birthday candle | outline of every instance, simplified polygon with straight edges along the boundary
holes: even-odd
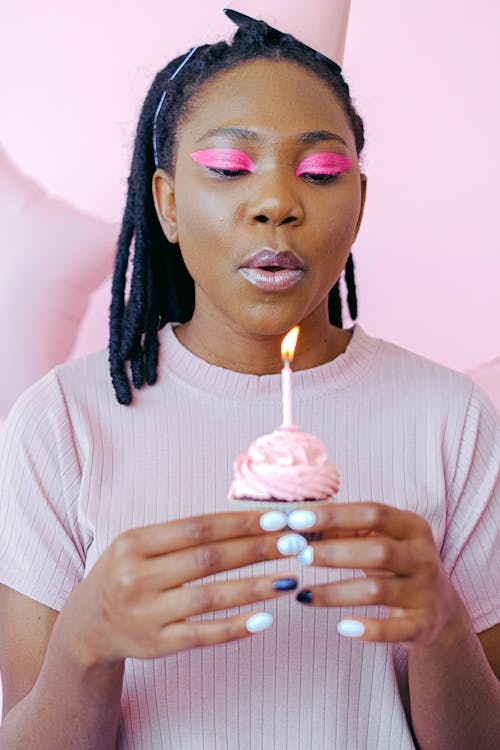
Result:
[[[295,326],[284,338],[281,345],[281,354],[283,363],[283,367],[281,371],[283,420],[282,427],[286,429],[294,427],[292,415],[292,377],[291,362],[293,358],[298,336],[300,330],[299,326]]]

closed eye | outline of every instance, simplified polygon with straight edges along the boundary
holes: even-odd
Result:
[[[319,173],[315,174],[313,173],[303,172],[299,175],[307,180],[313,183],[317,183],[321,184],[333,182],[336,178],[337,179],[340,173],[332,173],[334,174],[326,173]]]
[[[352,163],[351,159],[344,155],[330,152],[314,154],[303,160],[299,165],[296,171],[296,176],[304,176],[305,178],[314,182],[328,182],[349,169]]]
[[[216,167],[207,167],[208,171],[219,175],[225,177],[236,177],[249,174],[251,173],[250,170],[240,169],[227,169]]]
[[[243,152],[236,149],[218,149],[214,148],[197,151],[190,154],[191,158],[196,162],[210,171],[225,177],[234,177],[255,172],[255,166],[249,156]]]

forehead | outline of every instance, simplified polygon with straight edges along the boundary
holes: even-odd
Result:
[[[185,118],[178,131],[178,143],[186,139],[191,142],[202,138],[205,133],[218,128],[243,127],[258,130],[278,138],[295,137],[296,133],[319,130],[333,130],[354,146],[354,139],[348,120],[335,94],[325,81],[299,65],[289,61],[260,59],[244,63],[236,67],[218,74],[203,85],[191,101]]]

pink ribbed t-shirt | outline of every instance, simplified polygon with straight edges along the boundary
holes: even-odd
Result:
[[[106,351],[57,368],[24,394],[13,409],[4,430],[0,466],[0,582],[58,610],[113,539],[126,529],[226,509],[233,460],[258,435],[272,431],[281,421],[280,375],[243,375],[207,364],[182,347],[169,324],[161,331],[161,360],[158,384],[140,390],[130,408],[117,404],[108,377]],[[293,374],[294,416],[301,429],[322,438],[342,476],[338,502],[379,501],[421,514],[431,524],[445,569],[466,604],[478,633],[500,622],[500,443],[497,416],[487,397],[464,376],[368,335],[357,325],[346,352],[330,363]],[[320,608],[302,606],[291,596],[263,605],[275,618],[272,628],[241,641],[189,651],[149,661],[127,659],[118,748],[130,750],[364,750],[414,749],[405,703],[407,680],[404,647],[365,643],[342,638],[335,629],[339,619],[357,614],[383,615],[382,607]],[[349,579],[354,572],[307,567],[287,560],[263,563],[220,576],[234,577],[295,568],[303,587],[319,581]]]

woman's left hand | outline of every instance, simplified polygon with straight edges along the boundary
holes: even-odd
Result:
[[[313,542],[298,558],[315,566],[364,570],[365,576],[346,581],[315,585],[299,593],[298,600],[305,604],[322,607],[351,607],[367,605],[386,605],[389,609],[388,617],[384,619],[360,618],[356,617],[339,622],[339,632],[344,635],[355,636],[367,641],[399,642],[410,648],[414,646],[430,646],[459,639],[466,622],[465,609],[458,594],[445,574],[429,524],[417,514],[374,502],[318,506],[315,514],[318,521],[306,531],[322,532],[321,540]]]

